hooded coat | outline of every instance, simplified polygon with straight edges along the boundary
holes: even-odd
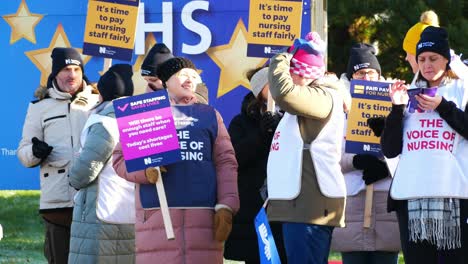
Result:
[[[134,236],[134,224],[115,224],[107,223],[98,219],[96,212],[96,206],[99,189],[99,177],[105,166],[112,166],[111,158],[114,147],[118,140],[102,123],[96,123],[89,128],[85,143],[78,159],[75,160],[70,170],[70,185],[79,190],[75,198],[75,207],[73,211],[73,219],[71,229],[71,234],[69,263],[135,263],[134,249],[135,245]],[[115,119],[114,109],[111,102],[105,102],[95,109],[97,114]]]
[[[241,206],[239,211],[233,220],[233,229],[228,239],[225,244],[225,250],[224,255],[226,259],[238,260],[242,260],[254,263],[259,263],[258,243],[254,224],[254,220],[264,201],[261,197],[259,190],[265,182],[266,176],[266,168],[271,141],[271,138],[262,135],[260,127],[261,112],[257,101],[252,93],[248,93],[243,100],[240,114],[234,117],[230,124],[228,129],[234,149],[236,153],[236,157],[239,164],[238,175],[239,194]],[[281,223],[271,223],[270,226],[275,238],[275,242],[283,264],[287,262],[283,243]]]

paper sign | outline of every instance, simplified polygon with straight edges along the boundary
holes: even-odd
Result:
[[[181,153],[174,121],[167,93],[164,89],[156,92],[148,93],[116,100],[113,103],[116,115],[120,137],[120,141],[128,172],[140,170],[150,167],[160,166],[176,162],[181,160]]]
[[[350,85],[351,89],[352,103],[351,110],[348,116],[345,151],[348,153],[353,153],[360,154],[364,153],[380,155],[380,149],[379,138],[375,136],[367,124],[367,119],[371,117],[387,116],[391,109],[391,100],[389,96],[389,87],[390,83],[384,82],[378,82],[359,80],[352,80]]]
[[[292,44],[294,40],[301,37],[302,0],[283,1],[271,0],[251,0],[249,11],[248,43],[247,55],[251,57],[270,57],[275,54],[280,52],[284,47],[288,47]]]
[[[90,0],[88,4],[88,11],[86,21],[83,49],[83,54],[129,61],[132,59],[138,13],[138,7],[139,1],[123,0],[106,1],[104,0]]]

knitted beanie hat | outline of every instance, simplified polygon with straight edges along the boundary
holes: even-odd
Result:
[[[161,43],[156,43],[150,50],[144,60],[141,66],[141,75],[144,76],[153,76],[157,77],[157,71],[158,65],[159,65],[169,59],[174,57],[170,50],[169,49],[165,44]]]
[[[51,73],[48,78],[47,87],[52,87],[52,82],[60,71],[64,68],[69,65],[75,65],[80,67],[83,73],[83,79],[87,80],[84,75],[83,62],[80,54],[73,48],[57,47],[53,49],[51,54],[52,62],[52,69]]]
[[[167,82],[171,76],[176,73],[185,68],[190,68],[196,70],[196,68],[192,61],[186,58],[180,57],[175,57],[170,59],[169,59],[164,62],[158,66],[157,72],[157,76],[160,78],[164,85]]]
[[[290,51],[297,49],[291,60],[290,72],[298,75],[305,78],[312,79],[317,79],[324,76],[325,70],[324,54],[326,50],[326,44],[322,40],[317,32],[309,32],[305,38],[306,39],[296,39],[293,45],[287,50]]]
[[[417,45],[416,50],[416,60],[420,54],[424,52],[429,51],[437,53],[444,57],[450,62],[451,57],[450,54],[450,49],[448,39],[448,35],[447,31],[443,28],[429,26],[422,32],[420,40]]]
[[[268,82],[268,67],[266,67],[261,69],[254,74],[253,75],[250,80],[250,84],[252,92],[256,98],[257,98],[265,86]]]
[[[132,66],[128,64],[115,64],[106,71],[100,78],[97,85],[100,94],[104,101],[110,101],[117,98],[124,96],[132,96],[134,91],[134,86],[132,81],[132,77],[133,73]]]
[[[350,55],[347,67],[347,71],[346,74],[349,80],[351,80],[353,74],[359,70],[369,68],[377,70],[377,72],[381,73],[381,68],[379,63],[375,55],[376,51],[372,45],[365,43],[357,43],[351,47],[350,51]]]
[[[410,54],[415,55],[416,53],[416,46],[419,41],[421,33],[423,32],[426,27],[431,26],[439,27],[439,22],[437,14],[434,11],[431,10],[421,13],[420,21],[408,30],[403,41],[403,49]]]

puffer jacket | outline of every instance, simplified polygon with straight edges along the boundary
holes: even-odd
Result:
[[[69,185],[68,180],[68,172],[73,155],[77,150],[79,146],[81,131],[87,119],[89,112],[97,103],[99,99],[98,94],[93,94],[93,88],[84,84],[84,90],[75,96],[60,91],[54,86],[47,89],[40,88],[46,97],[30,103],[28,109],[23,128],[22,137],[17,151],[17,155],[21,163],[26,167],[34,167],[40,164],[40,184],[41,188],[40,205],[40,212],[45,212],[49,209],[64,208],[69,208],[73,207],[73,198],[76,192],[74,188]],[[48,157],[42,161],[33,155],[31,141],[34,136],[53,147],[52,151]]]
[[[113,166],[118,175],[136,184],[136,195],[135,199],[136,215],[135,233],[136,247],[136,262],[140,264],[153,263],[176,264],[223,263],[223,243],[214,240],[214,209],[169,209],[175,236],[175,240],[167,240],[161,210],[157,209],[151,210],[144,210],[141,205],[139,192],[140,184],[149,184],[145,176],[144,170],[128,173],[120,144],[116,145],[113,156]],[[237,186],[237,163],[231,141],[220,115],[216,112],[218,127],[218,133],[212,150],[216,172],[217,186],[217,204],[227,205],[235,214],[239,208],[239,200]],[[197,172],[190,172],[195,176]]]
[[[105,166],[112,166],[110,159],[115,145],[119,138],[113,138],[113,133],[110,133],[102,123],[96,123],[90,127],[83,147],[78,157],[76,157],[70,169],[70,185],[79,190],[75,198],[75,206],[73,212],[71,231],[70,250],[68,263],[117,263],[126,264],[135,262],[134,251],[134,224],[112,224],[103,222],[97,218],[96,209],[96,202],[99,189],[99,176]],[[108,117],[115,118],[114,110],[111,102],[105,102],[96,109],[96,113]]]
[[[237,160],[239,164],[238,175],[239,194],[241,206],[239,211],[233,220],[233,229],[225,245],[224,255],[226,259],[239,260],[255,263],[260,263],[257,239],[254,222],[255,217],[264,202],[260,195],[259,190],[264,183],[266,178],[266,168],[271,141],[271,138],[261,133],[260,124],[261,114],[259,104],[251,92],[244,97],[242,104],[241,113],[233,118],[228,129],[236,155]],[[283,244],[282,229],[280,223],[271,223],[270,225],[282,263],[286,263],[286,256]]]

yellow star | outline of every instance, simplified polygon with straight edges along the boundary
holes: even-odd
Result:
[[[207,53],[211,58],[220,68],[220,75],[218,87],[217,98],[218,98],[229,92],[239,86],[250,87],[249,82],[245,76],[245,74],[248,70],[262,66],[267,60],[267,58],[261,58],[247,57],[247,31],[241,19],[240,19],[237,24],[235,29],[228,44],[214,47],[208,49]]]
[[[29,9],[24,0],[22,1],[16,13],[15,14],[5,15],[3,17],[5,21],[9,24],[12,30],[10,40],[10,45],[16,42],[22,38],[25,38],[36,45],[36,40],[34,28],[43,17],[43,15],[30,13]]]
[[[51,56],[52,50],[56,47],[72,47],[64,31],[63,26],[59,24],[56,31],[53,36],[48,48],[41,49],[25,52],[26,55],[32,62],[40,70],[41,74],[40,85],[45,86],[47,82],[47,79],[51,71],[52,61]],[[83,55],[82,53],[82,49],[74,48],[81,54],[83,61],[83,67],[91,58],[91,56]]]

